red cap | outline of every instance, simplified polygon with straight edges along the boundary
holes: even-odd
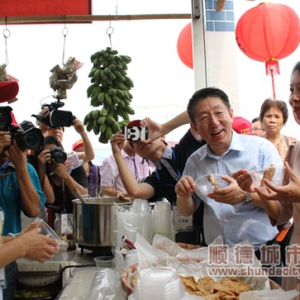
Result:
[[[12,111],[10,112],[12,120],[11,125],[12,126],[18,126],[19,127],[20,126],[16,120],[14,115]]]
[[[15,98],[19,91],[19,86],[17,82],[15,81],[4,81],[0,82],[0,103],[4,102],[9,101]]]
[[[72,149],[74,151],[78,148],[83,146],[83,141],[81,140],[79,140],[73,144]]]
[[[252,135],[252,126],[251,122],[247,120],[242,117],[234,117],[232,125],[232,129],[238,133],[240,134],[247,135]]]
[[[140,126],[140,122],[143,120],[133,120],[135,121],[131,121],[127,126],[129,127]]]

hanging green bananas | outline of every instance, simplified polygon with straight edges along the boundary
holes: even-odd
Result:
[[[88,77],[91,78],[91,84],[87,90],[87,97],[90,98],[90,105],[94,107],[99,107],[99,109],[91,111],[84,117],[84,123],[88,131],[93,131],[96,136],[100,133],[99,142],[102,143],[107,143],[111,135],[119,131],[130,122],[129,115],[133,115],[134,111],[130,105],[132,95],[129,91],[134,86],[132,81],[127,75],[127,64],[131,63],[131,58],[126,55],[118,55],[118,51],[107,47],[107,48],[93,53],[90,58],[93,65]],[[123,120],[119,121],[120,116]]]

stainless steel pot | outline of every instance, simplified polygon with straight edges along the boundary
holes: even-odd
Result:
[[[114,239],[114,231],[116,211],[116,205],[123,206],[130,204],[129,202],[122,201],[115,197],[100,197],[96,198],[86,198],[86,203],[82,203],[79,199],[72,200],[73,204],[74,232],[75,242],[82,246],[89,247],[108,247],[113,245]]]

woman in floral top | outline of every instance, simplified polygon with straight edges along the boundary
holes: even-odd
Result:
[[[286,123],[288,119],[288,109],[286,103],[282,101],[268,99],[263,102],[261,108],[260,115],[260,119],[264,129],[265,129],[265,133],[263,136],[274,144],[277,149],[280,156],[283,162],[284,162],[289,146],[296,142],[297,140],[296,138],[287,136],[281,134],[281,129]],[[280,245],[281,249],[281,260],[285,265],[286,256],[285,247],[288,246],[293,232],[293,220],[291,219],[290,221],[283,225],[277,227],[280,232],[277,237],[277,240]],[[286,230],[287,227],[290,230]],[[283,232],[283,235],[279,234]]]
[[[286,103],[282,101],[268,99],[263,102],[261,108],[260,115],[260,119],[262,124],[265,131],[264,137],[270,141],[276,146],[277,150],[283,161],[284,161],[289,145],[290,145],[297,141],[297,139],[293,137],[286,136],[281,134],[281,129],[286,123],[288,119],[288,109]]]

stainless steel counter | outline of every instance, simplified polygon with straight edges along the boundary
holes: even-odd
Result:
[[[86,300],[88,297],[90,291],[90,287],[94,276],[97,271],[99,271],[97,267],[83,267],[81,268],[76,268],[73,273],[68,279],[66,284],[61,292],[57,298],[57,299],[62,300]]]

